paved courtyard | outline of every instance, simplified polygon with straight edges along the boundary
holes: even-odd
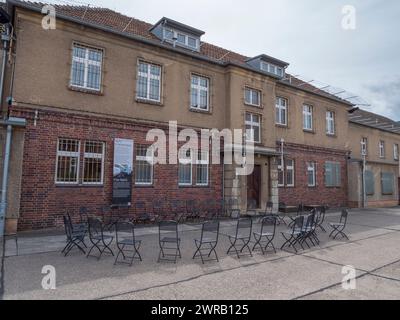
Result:
[[[150,226],[137,231],[137,237],[143,241],[142,256],[144,262],[135,262],[133,267],[122,265],[113,266],[114,258],[106,255],[99,261],[93,258],[86,258],[77,250],[73,250],[68,257],[63,257],[60,252],[64,245],[65,237],[58,232],[40,232],[21,234],[19,238],[19,250],[16,256],[15,240],[9,239],[6,244],[6,257],[4,263],[4,299],[400,299],[400,208],[384,209],[350,210],[347,231],[350,241],[329,239],[326,233],[319,232],[321,245],[295,254],[293,251],[280,251],[263,255],[256,251],[252,257],[227,256],[228,241],[226,234],[233,233],[235,222],[224,222],[221,229],[222,235],[217,250],[220,261],[203,264],[198,260],[192,260],[194,249],[193,239],[200,236],[199,225],[180,225],[182,241],[182,258],[177,264],[165,263],[157,263],[158,251],[158,229]],[[356,290],[344,290],[341,285],[343,277],[342,267],[351,264],[356,270]],[[56,271],[56,290],[44,290],[41,285],[43,277],[42,268],[46,265],[54,266]],[[275,244],[278,248],[283,241],[280,231],[284,230],[285,226],[278,226]],[[328,214],[326,224],[330,221],[337,221],[339,213],[332,212]],[[255,225],[257,231],[260,225]]]

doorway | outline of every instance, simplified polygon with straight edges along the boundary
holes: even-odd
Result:
[[[247,176],[247,205],[248,209],[258,209],[260,208],[260,204],[261,182],[261,166],[259,165],[254,165],[254,170],[251,174]]]

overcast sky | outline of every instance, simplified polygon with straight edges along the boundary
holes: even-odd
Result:
[[[361,97],[370,104],[366,109],[400,120],[400,0],[331,0],[327,1],[315,0],[203,0],[199,1],[181,0],[84,0],[68,0],[55,2],[75,4],[91,3],[95,6],[107,7],[130,16],[152,23],[157,22],[161,17],[166,16],[204,31],[203,40],[248,56],[254,56],[264,53],[289,62],[289,72],[308,80],[314,80],[345,89]],[[343,15],[342,10],[345,5],[352,5],[356,10],[356,30],[345,30],[342,26]]]

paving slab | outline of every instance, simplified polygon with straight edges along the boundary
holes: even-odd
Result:
[[[396,281],[392,281],[382,278],[370,275],[366,275],[356,280],[356,290],[344,290],[341,285],[336,286],[302,298],[305,300],[400,300],[400,282]]]

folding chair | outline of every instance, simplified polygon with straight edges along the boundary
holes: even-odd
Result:
[[[134,260],[137,259],[142,261],[141,255],[140,255],[139,251],[141,244],[141,240],[136,240],[135,235],[135,227],[133,223],[129,222],[118,222],[115,224],[116,244],[118,249],[118,253],[115,260],[114,265],[118,263],[126,263],[132,266]],[[123,261],[119,262],[118,259],[121,254],[123,258]],[[132,253],[132,257],[125,254],[127,253]],[[128,258],[130,262],[125,262]],[[132,249],[126,249],[126,247],[130,248]],[[124,233],[126,235],[124,238]]]
[[[230,218],[233,219],[237,220],[240,219],[241,215],[241,211],[238,209],[234,209],[230,211]]]
[[[310,246],[307,240],[311,240],[310,241],[314,247],[317,244],[319,244],[319,240],[316,234],[316,222],[317,224],[316,217],[316,211],[314,210],[313,209],[312,213],[307,216],[306,222],[302,229],[301,242],[301,243],[305,243],[310,249]]]
[[[186,220],[186,203],[183,205],[182,201],[178,200],[173,200],[171,201],[170,202],[170,208],[171,212],[174,216],[175,220],[179,223],[180,223]]]
[[[163,211],[165,210],[164,206],[164,202],[161,200],[155,200],[152,202],[153,210],[153,214],[155,218],[157,221],[161,221],[163,217],[165,212]]]
[[[72,231],[75,232],[82,232],[86,234],[88,230],[87,222],[85,223],[86,222],[73,223],[72,220],[71,216],[69,212],[67,212],[66,215],[72,227]]]
[[[209,259],[206,261],[210,261],[214,260],[219,261],[217,254],[215,249],[218,243],[219,235],[219,229],[220,225],[219,221],[210,221],[203,223],[202,228],[201,235],[200,239],[195,239],[194,241],[197,249],[194,254],[193,259],[194,259],[199,255],[204,265],[205,260],[204,259],[205,257],[210,258],[211,254],[214,253],[216,259]]]
[[[304,206],[303,204],[299,204],[297,208],[297,214],[294,218],[290,216],[289,215],[289,219],[292,221],[289,223],[289,227],[293,225],[296,218],[304,213]]]
[[[85,232],[83,231],[78,231],[80,230],[75,231],[73,230],[72,223],[68,215],[64,215],[63,218],[65,230],[65,232],[67,239],[67,243],[65,247],[63,248],[62,252],[66,257],[70,251],[71,251],[73,247],[77,247],[84,254],[86,254],[85,250],[84,250],[80,244],[81,244],[85,247],[87,246],[86,245],[84,241],[85,236]]]
[[[202,212],[200,207],[202,203],[198,202],[197,205],[195,200],[187,200],[185,204],[186,206],[186,220],[193,221],[191,222],[195,222],[196,219],[200,218]]]
[[[238,253],[243,253],[243,249],[247,248],[251,257],[252,253],[249,244],[252,234],[252,219],[248,218],[242,218],[237,221],[236,231],[235,235],[228,235],[229,240],[231,244],[226,254],[230,254],[231,250],[234,249],[237,256],[240,260],[240,254]],[[239,246],[240,250],[236,247]]]
[[[319,228],[324,232],[326,233],[327,232],[323,225],[325,219],[326,213],[326,208],[327,207],[323,206],[317,212],[317,228]]]
[[[181,258],[181,254],[180,247],[181,240],[178,235],[178,223],[175,221],[161,221],[159,224],[159,239],[160,251],[159,253],[158,262],[163,261],[167,261],[176,263],[178,257]],[[173,257],[173,260],[165,258],[167,257]],[[171,254],[167,252],[174,252]]]
[[[334,240],[340,234],[341,236],[347,238],[345,239],[349,240],[348,236],[344,233],[344,230],[346,227],[348,215],[348,211],[344,209],[343,211],[342,209],[340,220],[338,223],[329,223],[329,224],[333,229],[329,236],[330,238],[331,236]]]
[[[146,203],[143,201],[137,201],[139,202],[135,202],[135,212],[134,210],[135,216],[135,221],[139,222],[140,223],[144,223],[151,222],[151,218],[147,210]]]
[[[302,237],[303,233],[302,232],[304,221],[304,216],[297,216],[294,220],[293,225],[292,223],[292,228],[286,231],[282,232],[281,233],[285,241],[281,247],[282,251],[285,246],[292,247],[293,247],[297,254],[297,250],[295,246],[298,242],[300,244],[303,249],[305,249],[304,248],[300,241]]]
[[[276,230],[277,218],[273,216],[268,216],[270,217],[264,217],[262,221],[261,222],[261,228],[260,232],[254,232],[253,235],[256,241],[252,250],[253,252],[258,245],[264,255],[270,245],[273,249],[276,254],[276,249],[273,243],[273,242],[275,235]]]
[[[95,247],[99,252],[99,256],[97,258],[98,261],[104,253],[108,253],[114,256],[114,254],[110,247],[111,244],[114,238],[113,236],[107,235],[104,234],[104,227],[102,223],[99,219],[89,218],[88,221],[89,239],[92,244],[92,246],[88,252],[87,257],[92,256],[91,253]]]

